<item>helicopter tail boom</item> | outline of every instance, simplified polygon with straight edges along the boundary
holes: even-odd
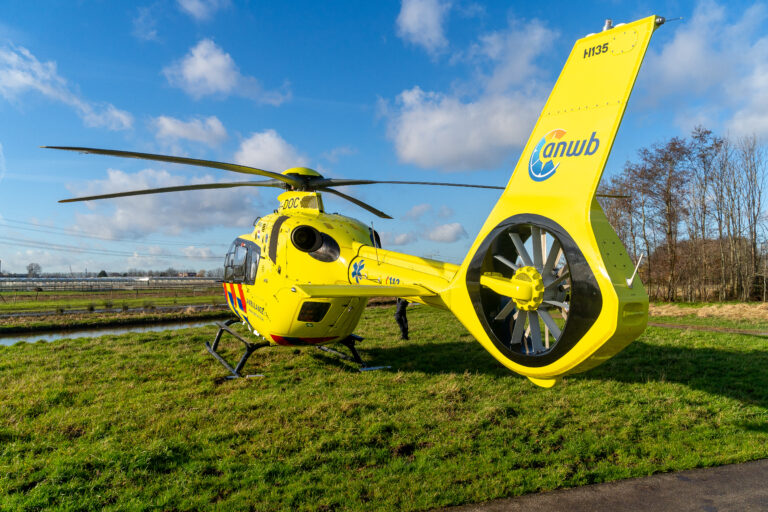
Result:
[[[328,298],[347,297],[351,296],[358,297],[431,297],[436,296],[436,292],[430,290],[425,287],[416,285],[402,286],[390,286],[374,284],[370,285],[366,284],[355,285],[345,284],[337,285],[298,285],[295,287],[299,293],[309,298]]]

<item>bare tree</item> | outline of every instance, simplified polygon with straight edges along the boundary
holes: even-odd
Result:
[[[26,266],[28,278],[29,277],[40,277],[42,272],[41,266],[37,263],[31,263]]]
[[[601,201],[607,216],[631,254],[637,258],[642,251],[649,256],[640,271],[651,297],[666,300],[706,300],[714,296],[722,300],[732,298],[746,300],[767,293],[766,276],[761,277],[761,267],[768,267],[768,259],[761,251],[768,248],[765,238],[763,209],[767,152],[754,136],[733,141],[723,138],[702,127],[696,127],[688,139],[676,137],[640,150],[636,161],[627,162],[620,174],[611,178],[603,191],[614,194],[630,195],[628,199]]]

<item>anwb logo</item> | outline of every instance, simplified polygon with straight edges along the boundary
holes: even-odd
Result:
[[[591,136],[587,139],[565,140],[566,130],[556,129],[545,135],[536,145],[529,160],[529,176],[535,181],[543,181],[554,175],[563,158],[576,157],[584,155],[589,156],[594,154],[599,147],[600,141],[596,136],[596,132],[592,132]]]

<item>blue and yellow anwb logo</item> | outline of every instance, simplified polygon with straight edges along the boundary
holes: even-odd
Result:
[[[584,156],[589,156],[595,153],[599,147],[601,141],[596,136],[596,132],[592,132],[591,136],[582,140],[566,138],[566,130],[556,129],[546,134],[536,145],[529,159],[529,176],[535,181],[543,181],[551,177],[565,158]]]

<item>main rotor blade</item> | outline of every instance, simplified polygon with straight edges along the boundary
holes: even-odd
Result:
[[[216,189],[229,188],[245,186],[283,187],[282,181],[272,180],[267,181],[253,182],[238,182],[188,185],[148,189],[115,193],[66,199],[57,202],[61,203],[76,202],[131,196],[193,190]]]
[[[344,179],[322,178],[310,182],[313,187],[347,186],[356,185],[381,184],[425,185],[430,186],[444,186],[489,189],[503,190],[507,187],[498,186],[471,184],[465,184],[441,182],[402,181],[378,180]],[[628,198],[631,196],[623,195],[616,195],[597,193],[596,197],[615,198]]]
[[[388,219],[392,219],[392,217],[381,211],[363,202],[352,197],[330,188],[321,188],[320,190],[334,194],[347,200],[363,208],[379,217]]]
[[[329,178],[319,180],[312,182],[313,186],[322,187],[356,185],[379,184],[393,184],[416,185],[446,186],[459,187],[479,188],[503,190],[506,187],[483,185],[436,182],[404,181],[389,181],[373,180],[351,179],[335,179]]]
[[[151,160],[204,167],[214,168],[246,174],[265,176],[293,186],[301,186],[304,182],[300,179],[282,174],[246,166],[235,164],[189,158],[133,152],[116,150],[76,147],[46,146],[42,146],[42,148],[54,149],[81,152],[79,153],[97,154],[121,157]]]

